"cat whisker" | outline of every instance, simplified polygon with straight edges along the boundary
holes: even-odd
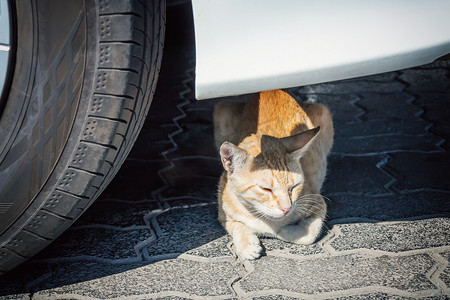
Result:
[[[309,202],[305,203],[296,203],[295,206],[295,210],[298,212],[303,213],[301,214],[305,213],[317,211],[322,211],[322,212],[326,211],[327,206],[326,205],[325,203]]]
[[[325,196],[321,194],[306,194],[299,197],[309,197],[313,196],[313,197],[315,196],[324,198],[328,199],[330,199]]]
[[[312,211],[306,210],[307,211],[303,211],[302,214],[306,215],[308,218],[313,217],[325,218],[329,216],[325,213],[325,217],[323,214],[324,213],[320,213],[316,211]]]
[[[305,194],[307,195],[303,195],[299,198],[301,199],[303,197],[315,196],[319,196],[323,198],[328,201],[332,202],[332,200],[328,197],[321,194]]]
[[[301,212],[302,213],[308,212],[312,213],[317,211],[322,212],[324,212],[326,209],[326,204],[318,203],[311,203],[306,206],[305,205],[297,206],[296,207],[297,211]]]
[[[249,211],[253,216],[259,219],[265,220],[269,220],[269,217],[265,215],[265,214],[254,208],[251,208]]]
[[[319,214],[324,212],[324,209],[321,207],[309,207],[311,208],[307,208],[302,211],[312,213],[317,213]]]
[[[303,199],[299,199],[295,202],[298,203],[305,203],[312,202],[317,203],[324,202],[318,199],[310,198],[301,198]]]
[[[317,205],[311,205],[309,206],[302,206],[298,208],[301,211],[313,211],[322,210],[326,207],[325,206]]]
[[[306,204],[309,203],[322,203],[324,198],[328,200],[330,199],[320,194],[306,194],[308,195],[303,195],[298,198],[295,202],[298,203]],[[316,197],[318,198],[315,198]]]
[[[299,206],[314,206],[318,207],[318,206],[322,207],[326,207],[327,205],[324,203],[319,202],[315,201],[300,201],[302,202],[297,202],[296,205]]]
[[[327,206],[321,205],[311,205],[309,206],[303,206],[299,208],[303,211],[325,211],[326,207]]]

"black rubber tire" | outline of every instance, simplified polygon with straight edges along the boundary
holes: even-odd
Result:
[[[0,274],[5,273],[39,252],[67,229],[100,194],[115,175],[131,149],[148,112],[155,88],[161,62],[165,23],[165,0],[138,1],[128,0],[73,0],[69,1],[51,0],[18,0],[10,3],[14,6],[15,32],[17,39],[14,74],[6,105],[0,120]]]

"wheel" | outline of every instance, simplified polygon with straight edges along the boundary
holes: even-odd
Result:
[[[67,229],[100,194],[112,179],[128,154],[143,124],[153,96],[161,62],[165,23],[165,0],[140,1],[76,0],[67,1],[51,0],[18,0],[10,2],[11,37],[13,41],[10,77],[10,86],[4,88],[0,124],[0,274],[5,273],[43,249]]]

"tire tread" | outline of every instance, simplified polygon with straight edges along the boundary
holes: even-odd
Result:
[[[164,13],[164,1],[117,1],[99,0],[99,41],[98,65],[94,76],[96,81],[84,124],[81,128],[76,148],[72,150],[72,155],[56,184],[45,196],[42,192],[40,197],[46,197],[42,205],[16,235],[11,238],[9,242],[0,248],[0,275],[16,266],[42,249],[55,239],[77,219],[81,214],[100,194],[115,175],[131,149],[144,122],[153,96],[162,54],[165,18]]]

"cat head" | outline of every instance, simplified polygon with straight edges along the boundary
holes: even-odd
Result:
[[[277,219],[282,218],[289,214],[292,206],[299,196],[304,184],[304,178],[299,159],[306,153],[320,129],[318,127],[299,134],[282,138],[277,138],[265,135],[261,136],[255,135],[249,136],[240,143],[239,147],[229,142],[224,142],[220,148],[220,154],[223,166],[228,173],[228,182],[232,190],[239,200],[256,215]]]

